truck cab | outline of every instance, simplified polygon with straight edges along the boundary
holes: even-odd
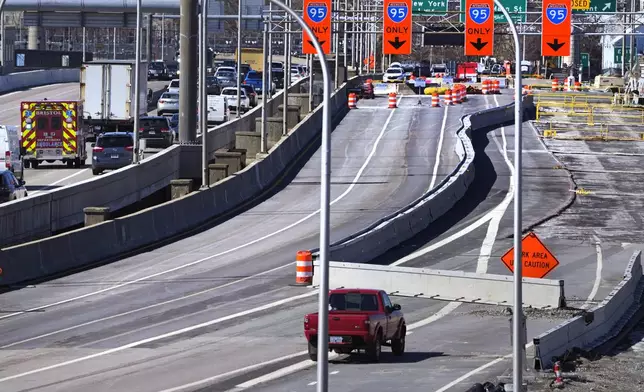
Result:
[[[382,346],[390,346],[394,355],[399,356],[404,354],[405,346],[406,324],[400,305],[393,304],[385,291],[373,289],[338,289],[329,291],[329,317],[328,322],[329,350],[342,354],[350,354],[353,350],[364,351],[372,361],[376,362],[380,360]],[[311,360],[317,361],[318,313],[311,313],[304,316],[304,330],[308,345],[308,352]]]

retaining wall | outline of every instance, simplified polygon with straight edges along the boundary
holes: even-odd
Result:
[[[319,106],[294,128],[271,149],[266,157],[251,164],[239,172],[222,180],[209,189],[193,192],[184,197],[139,212],[131,215],[44,239],[0,250],[0,267],[4,271],[0,278],[0,285],[13,285],[93,264],[145,246],[154,244],[190,230],[226,212],[231,212],[258,197],[265,189],[278,181],[285,169],[295,164],[305,148],[320,134],[322,121],[322,106]],[[347,84],[332,95],[330,109],[336,125],[347,112]],[[170,154],[184,146],[175,146],[164,153]],[[146,169],[145,176],[151,175]],[[172,161],[167,157],[163,161]]]
[[[377,287],[392,295],[428,298],[440,300],[511,306],[513,302],[513,276],[482,274],[460,271],[446,271],[418,268],[383,266],[354,263],[330,262],[329,275],[329,285],[331,289],[343,287]],[[524,306],[530,306],[536,308],[557,308],[565,306],[563,280],[524,278],[523,283]],[[313,274],[313,286],[319,285],[319,274]],[[314,266],[319,268],[319,261],[315,260]]]
[[[0,93],[6,93],[32,87],[61,83],[65,83],[78,82],[80,77],[80,69],[56,69],[54,70],[43,70],[14,73],[0,76]],[[20,110],[17,103],[16,105],[16,111]]]
[[[641,251],[637,251],[632,256],[627,266],[623,280],[612,291],[599,305],[589,310],[586,314],[575,317],[547,331],[533,339],[535,350],[534,365],[536,369],[550,369],[556,359],[574,348],[586,350],[591,350],[601,345],[618,334],[640,306],[640,299],[642,295],[642,274]]]

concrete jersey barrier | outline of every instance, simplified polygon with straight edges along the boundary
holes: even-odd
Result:
[[[200,177],[200,167],[193,164],[196,160],[201,161],[200,154],[194,154],[194,149],[186,148],[183,152],[181,146],[175,145],[142,161],[137,165],[132,165],[80,182],[37,195],[3,204],[0,208],[0,246],[6,246],[44,237],[80,225],[84,222],[83,208],[96,206],[109,207],[112,212],[132,204],[168,186],[172,180],[185,176],[186,169],[181,166],[195,167],[195,177]],[[256,119],[261,113],[260,105],[240,118],[223,125],[209,129],[209,155],[213,160],[216,151],[222,148],[234,147],[236,131],[253,129]],[[276,110],[283,100],[283,90],[267,102],[267,110]],[[291,89],[296,90],[306,79],[292,85]]]
[[[361,231],[331,244],[329,257],[334,260],[362,263],[370,261],[396,246],[411,238],[428,227],[430,223],[438,219],[453,207],[465,194],[475,176],[474,163],[474,150],[470,138],[470,132],[513,121],[514,117],[514,104],[504,106],[485,110],[466,116],[462,120],[463,126],[456,132],[461,143],[456,143],[455,152],[462,159],[459,164],[441,183],[409,205],[390,215],[378,221]],[[532,105],[532,96],[524,97],[526,110],[530,110]],[[313,250],[316,256],[318,250]]]
[[[591,350],[617,336],[639,307],[640,300],[644,286],[642,282],[642,274],[641,251],[637,251],[632,256],[627,266],[623,280],[613,290],[599,305],[587,311],[585,315],[580,315],[554,327],[533,339],[535,350],[534,369],[548,369],[552,367],[555,360],[574,348],[586,350]]]
[[[460,271],[452,271],[417,268],[384,266],[366,264],[335,262],[331,261],[329,271],[329,288],[378,287],[392,295],[427,298],[440,300],[512,306],[513,302],[513,276],[482,274]],[[565,306],[564,282],[559,280],[523,278],[524,306],[530,306],[534,308],[560,308]],[[313,286],[319,286],[319,274],[315,273],[316,267],[320,268],[317,259],[314,263]]]
[[[80,77],[80,69],[54,69],[52,70],[43,70],[14,73],[0,76],[0,93],[7,93],[27,88],[62,83],[78,82]],[[16,112],[19,112],[19,106],[16,102]]]
[[[183,197],[127,216],[40,240],[7,248],[0,250],[0,267],[4,271],[0,278],[0,285],[5,286],[18,284],[86,266],[119,256],[125,253],[166,240],[195,228],[224,213],[228,213],[258,197],[263,191],[279,181],[284,170],[297,163],[302,153],[320,135],[322,120],[322,105],[318,107],[289,132],[288,136],[276,143],[265,158],[254,162],[240,171],[222,180],[207,190],[193,192]],[[331,96],[330,110],[334,116],[334,125],[348,112],[347,97],[347,83]],[[174,146],[175,150],[193,146]]]

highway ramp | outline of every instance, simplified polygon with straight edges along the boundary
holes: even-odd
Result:
[[[288,286],[295,280],[294,258],[296,250],[317,247],[320,157],[317,150],[287,186],[287,177],[269,199],[219,225],[177,242],[100,267],[21,290],[2,294],[4,316],[0,314],[0,324],[6,333],[0,340],[3,357],[0,361],[0,388],[10,391],[59,386],[67,391],[106,390],[156,391],[220,375],[220,380],[236,383],[228,372],[246,368],[282,355],[292,355],[288,361],[302,361],[302,316],[315,307],[315,290]],[[455,127],[461,115],[484,107],[483,97],[472,97],[470,104],[447,108],[448,118],[443,122],[446,108],[429,108],[429,97],[423,98],[421,106],[417,106],[417,99],[402,97],[399,109],[389,110],[385,99],[363,100],[358,103],[359,109],[350,111],[332,134],[332,240],[341,238],[394,211],[420,196],[435,182],[433,175],[442,125]],[[415,304],[403,299],[405,308],[417,309],[417,319],[428,317],[444,304],[425,301]],[[248,380],[257,372],[266,372],[274,365],[262,366],[254,372],[245,369],[241,378]],[[451,151],[449,137],[444,137],[441,151]],[[436,173],[448,173],[451,169],[439,162]],[[447,158],[445,165],[454,164]]]
[[[0,124],[20,126],[20,113],[19,102],[26,101],[47,99],[50,100],[78,100],[80,92],[79,83],[64,83],[30,88],[25,90],[8,93],[0,96]],[[92,178],[91,168],[92,150],[89,142],[85,144],[88,156],[85,167],[80,169],[70,168],[60,162],[49,163],[45,162],[36,169],[25,169],[25,178],[29,194],[36,194],[81,181]],[[169,82],[161,81],[149,81],[148,86],[155,91],[163,88]]]

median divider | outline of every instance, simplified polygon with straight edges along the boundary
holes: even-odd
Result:
[[[2,204],[0,208],[0,246],[7,246],[45,237],[82,224],[84,220],[83,208],[97,206],[108,207],[113,212],[135,203],[168,186],[173,179],[200,177],[201,163],[201,152],[192,145],[175,145],[136,164],[45,193]],[[210,160],[215,158],[216,150],[235,147],[235,131],[254,129],[256,118],[261,115],[261,106],[257,106],[242,117],[208,130]],[[283,90],[266,103],[269,113],[274,113],[283,100]],[[309,79],[304,79],[290,86],[291,91],[297,91]],[[24,72],[29,75],[34,72]]]
[[[358,263],[366,263],[416,235],[451,209],[465,194],[475,177],[474,163],[474,150],[470,138],[471,132],[514,121],[514,104],[489,109],[465,116],[462,120],[462,127],[456,132],[461,143],[456,143],[455,152],[462,159],[458,166],[437,186],[407,206],[388,216],[383,218],[357,233],[331,244],[329,257],[333,260]],[[533,105],[532,96],[525,96],[524,101],[524,108],[527,113],[532,109]],[[313,250],[316,255],[318,250]]]
[[[322,106],[320,105],[274,146],[265,157],[252,163],[240,171],[220,181],[207,190],[192,192],[185,196],[126,216],[37,241],[6,248],[0,250],[0,267],[4,271],[0,278],[0,286],[11,286],[97,264],[163,241],[169,240],[208,223],[214,218],[224,215],[232,215],[281,181],[286,171],[304,163],[299,161],[306,149],[314,143],[320,135],[322,120]],[[347,113],[347,83],[356,83],[361,79],[357,77],[341,86],[332,96],[329,109],[334,117],[334,124],[338,123]],[[181,149],[181,145],[168,150]]]
[[[21,90],[27,88],[62,83],[78,82],[80,77],[80,69],[53,69],[51,70],[43,70],[20,72],[0,76],[0,94]],[[18,111],[18,104],[16,104],[16,111]]]
[[[329,288],[376,287],[384,290],[391,295],[417,297],[440,300],[511,306],[513,302],[513,277],[509,276],[456,271],[436,270],[430,269],[337,262],[331,261],[329,268]],[[560,308],[565,306],[564,284],[562,280],[523,278],[524,305],[536,308]],[[319,274],[313,273],[313,286],[319,286],[320,279]],[[314,272],[319,269],[319,259],[314,264]]]
[[[641,260],[641,251],[636,251],[632,256],[626,268],[624,278],[600,304],[582,314],[552,328],[533,339],[535,350],[534,367],[538,370],[550,369],[557,360],[576,348],[589,352],[616,337],[641,306],[642,291],[644,291],[643,272]]]

